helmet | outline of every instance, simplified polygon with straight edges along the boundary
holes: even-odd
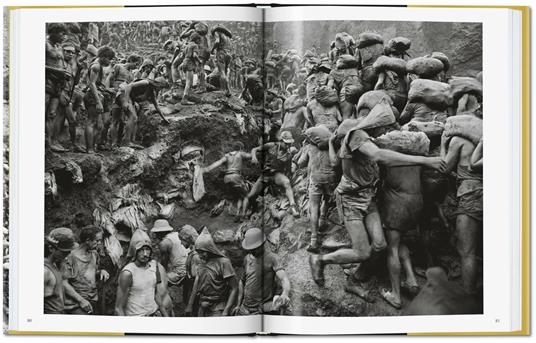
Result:
[[[60,251],[69,252],[78,247],[78,245],[75,240],[74,235],[71,229],[67,228],[56,228],[51,231],[48,235],[46,239],[48,243],[52,245]]]
[[[246,250],[251,250],[255,249],[259,247],[264,243],[265,239],[265,237],[262,231],[258,228],[252,228],[247,230],[244,236],[244,238],[242,242],[242,247]]]

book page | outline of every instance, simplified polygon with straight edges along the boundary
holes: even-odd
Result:
[[[512,12],[508,10],[339,7],[305,7],[275,7],[266,10],[265,39],[267,87],[279,88],[289,102],[303,99],[303,106],[286,111],[282,125],[300,141],[296,170],[291,174],[293,196],[301,211],[302,218],[286,216],[268,233],[274,237],[272,247],[290,283],[290,302],[280,316],[268,315],[263,317],[265,332],[307,334],[510,331],[511,294],[516,291],[510,282],[513,258],[511,230],[519,230],[518,214],[519,189],[511,190],[511,185],[518,177],[519,160],[510,151],[518,149],[519,121],[504,115],[513,111],[511,39]],[[486,151],[485,170],[482,163],[484,145]]]
[[[262,101],[264,92],[244,91],[247,75],[256,70],[262,59],[262,18],[260,9],[242,7],[208,7],[179,7],[22,9],[11,12],[11,40],[14,44],[12,98],[12,151],[17,157],[12,166],[11,244],[16,258],[11,267],[10,329],[17,331],[186,334],[241,334],[261,331],[261,319],[257,312],[240,311],[237,298],[246,252],[242,244],[244,231],[260,225],[244,216],[242,204],[259,172],[251,160],[250,150],[258,144],[262,123],[257,123],[255,102]],[[25,214],[21,205],[33,209],[31,217]]]

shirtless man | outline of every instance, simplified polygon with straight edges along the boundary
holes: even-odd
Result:
[[[231,95],[228,77],[228,68],[231,61],[231,57],[228,51],[230,47],[229,37],[220,31],[214,31],[213,29],[212,34],[215,41],[211,52],[213,53],[216,52],[215,57],[217,67],[220,72],[221,89],[224,90],[226,95],[229,96]]]
[[[65,25],[60,23],[53,23],[48,25],[48,38],[46,42],[45,67],[46,72],[45,85],[45,92],[46,136],[46,142],[49,147],[55,151],[65,151],[65,149],[58,144],[53,144],[54,137],[55,133],[54,124],[61,92],[64,87],[66,81],[70,76],[65,68],[65,63],[63,54],[61,44],[67,31]]]
[[[391,290],[382,289],[380,294],[389,304],[397,309],[401,309],[401,262],[405,272],[406,280],[402,285],[407,288],[412,295],[416,295],[419,289],[412,267],[409,250],[402,240],[404,233],[413,229],[418,225],[423,207],[423,197],[421,187],[421,166],[402,166],[398,167],[384,167],[382,181],[378,194],[378,205],[387,240],[387,265],[391,286]]]
[[[200,67],[201,63],[199,56],[199,45],[201,42],[201,36],[195,32],[190,35],[190,41],[185,48],[184,59],[180,66],[181,70],[185,73],[186,82],[181,102],[182,105],[191,105],[195,104],[187,100],[190,93],[191,88],[193,83],[194,72]]]
[[[126,64],[116,64],[112,69],[107,79],[108,85],[117,92],[111,111],[111,124],[110,129],[111,143],[112,147],[117,146],[120,140],[119,133],[123,128],[124,116],[127,116],[127,121],[129,120],[128,116],[130,112],[128,108],[129,102],[125,96],[125,90],[127,85],[131,83],[134,79],[132,72],[138,65],[141,59],[138,55],[132,55],[128,57]]]
[[[288,175],[291,171],[292,167],[292,158],[297,153],[297,149],[292,146],[294,140],[290,132],[286,131],[281,132],[280,141],[276,142],[269,142],[252,149],[251,153],[252,157],[252,161],[255,165],[259,163],[256,154],[261,150],[265,152],[266,160],[264,164],[264,168],[262,173],[243,202],[242,216],[245,216],[250,200],[258,196],[263,190],[266,183],[272,183],[278,186],[284,187],[286,195],[289,201],[290,211],[294,217],[299,217],[299,213],[295,204],[294,195]]]
[[[315,96],[316,89],[321,86],[327,86],[329,79],[329,74],[331,71],[331,67],[328,60],[323,60],[318,62],[319,64],[318,66],[314,66],[311,71],[305,82],[306,84],[306,88],[307,98],[310,102]]]
[[[85,129],[86,153],[95,153],[95,143],[98,139],[103,126],[103,113],[108,112],[110,104],[109,95],[112,91],[103,86],[105,81],[103,68],[110,65],[110,61],[115,57],[115,53],[111,48],[104,46],[99,49],[98,54],[98,58],[90,65],[88,73],[88,89],[84,97],[84,103],[87,111],[88,117]]]
[[[330,78],[328,82],[328,87],[334,88],[337,90],[339,97],[339,106],[343,120],[344,119],[355,117],[355,106],[357,103],[357,99],[351,99],[350,94],[350,89],[353,87],[359,87],[360,85],[357,68],[343,68],[342,62],[338,58],[336,64],[336,69],[332,70],[330,74]]]
[[[65,298],[62,273],[60,272],[61,264],[73,249],[77,248],[78,244],[75,242],[74,235],[71,229],[65,228],[56,228],[51,231],[46,238],[45,247],[44,276],[44,314],[64,314],[64,300]]]
[[[125,88],[125,92],[126,108],[128,112],[123,141],[125,145],[138,149],[142,147],[135,143],[137,128],[138,118],[148,115],[151,103],[165,123],[169,123],[162,113],[157,103],[156,97],[160,90],[168,86],[166,78],[158,77],[154,80],[148,79],[138,81],[128,84]],[[134,107],[134,102],[139,105],[138,110]]]
[[[303,135],[302,131],[306,122],[307,110],[305,106],[307,102],[306,97],[306,90],[304,85],[300,85],[297,90],[297,94],[292,95],[283,102],[283,114],[282,123],[280,131],[290,131],[295,139],[299,146],[303,140]]]
[[[242,219],[241,213],[242,205],[248,193],[248,188],[245,180],[242,174],[243,164],[244,159],[251,159],[252,157],[251,153],[247,153],[243,151],[244,147],[243,142],[237,141],[233,143],[232,151],[226,154],[221,159],[202,169],[205,174],[222,165],[226,165],[226,170],[224,178],[224,182],[233,198],[237,198],[237,210],[235,219],[236,223]]]
[[[458,187],[457,190],[457,198],[458,202],[456,224],[457,248],[461,258],[461,270],[463,286],[466,291],[470,294],[476,294],[477,280],[479,267],[477,264],[476,252],[482,232],[483,214],[483,174],[481,166],[481,144],[475,155],[475,144],[464,138],[456,136],[449,139],[444,138],[442,144],[441,155],[445,158],[447,165],[446,172],[456,171]]]
[[[265,124],[264,131],[267,140],[272,141],[281,126],[282,120],[283,100],[279,96],[276,89],[270,89],[266,92],[265,99],[265,107],[264,111],[265,115]]]
[[[315,98],[307,103],[307,107],[306,124],[307,127],[313,127],[320,124],[324,125],[332,132],[334,132],[342,121],[341,115],[337,105],[336,104],[330,107],[326,107],[320,104]],[[323,90],[320,87],[316,90]]]
[[[342,264],[365,262],[371,255],[372,250],[367,231],[363,222],[375,193],[375,187],[379,177],[378,163],[391,167],[413,165],[421,165],[440,170],[444,169],[444,161],[437,157],[426,157],[406,155],[389,150],[379,148],[371,141],[379,132],[380,128],[370,125],[359,129],[353,129],[348,132],[342,142],[339,153],[336,152],[334,140],[338,137],[334,134],[329,142],[329,151],[330,159],[333,165],[341,164],[343,175],[335,191],[338,209],[352,242],[352,247],[341,249],[327,254],[311,255],[309,260],[313,279],[320,287],[324,285],[324,267],[328,264]],[[355,286],[347,283],[346,290],[352,292]],[[393,115],[392,123],[396,122]]]
[[[337,174],[335,169],[330,162],[328,150],[322,150],[317,146],[318,142],[309,142],[304,148],[297,163],[299,167],[308,166],[309,184],[309,208],[311,235],[310,246],[306,249],[310,252],[318,253],[321,245],[318,238],[318,234],[320,223],[320,219],[321,211],[324,218],[327,214],[327,205],[331,200],[335,188],[337,184]]]
[[[76,144],[76,117],[77,111],[81,104],[81,96],[75,92],[75,85],[80,81],[81,67],[78,63],[75,56],[76,52],[75,46],[71,43],[64,43],[62,46],[64,59],[67,72],[73,76],[65,83],[61,92],[57,114],[54,120],[53,131],[51,137],[51,149],[57,152],[68,151],[59,144],[58,136],[63,126],[65,119],[67,119],[69,124],[69,132],[71,144],[74,149],[78,151],[82,151],[80,147]]]

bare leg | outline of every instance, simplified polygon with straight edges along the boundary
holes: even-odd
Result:
[[[480,223],[474,219],[466,215],[461,214],[457,216],[456,223],[457,245],[457,249],[461,259],[462,278],[464,289],[469,293],[474,293],[476,289],[477,274],[478,268],[476,258],[477,239],[480,228]]]
[[[284,187],[285,191],[285,193],[289,201],[289,203],[295,217],[299,215],[295,207],[295,201],[293,191],[291,186],[290,181],[287,176],[281,173],[276,173],[274,177],[274,181],[276,185]]]
[[[182,101],[181,99],[181,104],[187,105],[191,105],[194,104],[188,101],[188,97],[190,93],[190,91],[193,81],[193,71],[187,71],[186,74],[186,83],[183,94]]]
[[[86,106],[88,117],[85,128],[85,135],[86,151],[89,153],[94,153],[95,151],[94,142],[95,144],[95,135],[97,124],[98,115],[95,105]]]
[[[317,252],[319,247],[318,240],[319,217],[320,207],[321,195],[317,194],[313,194],[309,193],[309,213],[310,217],[311,239],[310,246],[306,249],[311,252]]]
[[[392,293],[395,297],[395,301],[400,302],[400,282],[401,266],[399,256],[400,232],[395,230],[386,230],[387,240],[388,240],[387,255],[387,264],[391,285],[391,289]]]
[[[406,275],[406,281],[407,285],[411,287],[414,286],[418,286],[418,284],[415,275],[413,271],[413,267],[411,261],[410,254],[409,250],[405,244],[401,242],[399,246],[399,257]]]
[[[246,212],[247,212],[250,200],[251,199],[255,199],[262,192],[263,188],[262,175],[255,183],[249,193],[244,199],[242,203],[242,216],[246,216]]]
[[[370,256],[372,251],[369,242],[366,230],[362,220],[351,220],[349,221],[345,220],[345,226],[348,231],[352,242],[352,249],[342,249],[323,255],[319,255],[319,258],[322,264],[337,264],[358,263],[367,260]]]

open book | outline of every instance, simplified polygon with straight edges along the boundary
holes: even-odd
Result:
[[[9,117],[9,144],[3,148],[10,167],[3,172],[9,182],[9,209],[5,209],[10,231],[4,232],[4,277],[9,278],[8,333],[68,333],[249,334],[257,332],[291,334],[481,333],[529,333],[528,263],[529,197],[528,8],[308,7],[189,7],[15,8],[5,10],[5,23],[9,25],[9,92],[3,110]]]

